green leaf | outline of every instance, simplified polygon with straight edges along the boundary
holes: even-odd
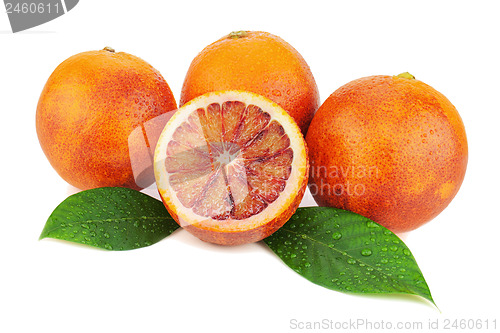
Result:
[[[67,198],[54,210],[48,219],[40,237],[42,239],[47,237],[80,243],[109,250],[127,250],[139,248],[151,245],[168,236],[179,227],[168,213],[162,202],[138,191],[126,188],[112,187],[105,187],[79,192]]]
[[[348,211],[327,207],[307,207],[298,209],[287,223],[264,241],[288,266],[307,279],[314,283],[330,289],[345,292],[370,294],[385,293],[401,293],[421,296],[434,304],[429,288],[410,250],[394,233],[374,222],[360,215]]]

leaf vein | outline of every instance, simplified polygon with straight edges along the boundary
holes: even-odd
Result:
[[[333,250],[343,255],[355,260],[359,263],[362,263],[368,267],[373,268],[373,272],[379,274],[384,277],[391,281],[408,290],[411,291],[406,283],[401,283],[401,281],[396,279],[374,266],[360,260],[350,255],[346,251],[342,251],[334,247],[331,247],[327,244],[316,239],[312,238],[306,234],[296,232],[292,230],[282,227],[283,230],[295,235],[297,235],[304,239],[307,239],[314,243],[316,243],[326,247],[331,250]]]

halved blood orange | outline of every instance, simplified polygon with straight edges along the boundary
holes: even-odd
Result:
[[[226,245],[234,245],[259,241],[280,228],[291,216],[299,205],[307,185],[309,164],[305,141],[296,123],[280,106],[266,98],[256,94],[242,91],[224,91],[205,94],[194,99],[180,108],[166,125],[157,144],[155,154],[155,175],[158,189],[163,202],[174,219],[183,227],[203,241]]]

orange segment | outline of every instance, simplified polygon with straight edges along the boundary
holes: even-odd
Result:
[[[170,173],[175,172],[180,172],[189,170],[204,169],[210,167],[211,163],[210,155],[208,149],[205,147],[199,147],[192,149],[187,146],[183,145],[176,141],[171,141],[168,145],[167,150],[168,156],[165,161],[166,168]],[[193,161],[197,161],[197,163],[192,163]]]
[[[246,160],[246,167],[249,173],[263,176],[276,178],[281,179],[286,179],[290,176],[291,170],[291,162],[293,159],[293,150],[289,148],[284,151],[278,154],[263,160],[259,159],[255,160]]]
[[[202,133],[199,132],[199,127],[195,125],[192,125],[188,122],[184,122],[181,127],[177,128],[174,133],[173,138],[176,142],[180,142],[184,145],[191,148],[203,147],[205,143],[205,139]]]
[[[219,169],[214,173],[212,173],[210,181],[208,182],[204,192],[199,197],[193,208],[193,212],[204,217],[220,220],[224,220],[230,217],[232,206],[232,201],[228,190],[228,186],[222,171],[223,170]],[[184,193],[184,189],[177,192],[177,195]]]
[[[265,178],[252,175],[249,175],[247,179],[248,183],[252,189],[254,193],[265,199],[265,201],[270,203],[277,199],[280,193],[285,189],[286,181],[281,180],[272,178],[267,179]]]
[[[228,182],[233,200],[234,205],[234,209],[232,213],[232,218],[239,220],[248,218],[259,213],[267,207],[267,204],[263,198],[251,192],[251,188],[248,183],[246,176],[246,173],[243,166],[237,165],[239,166],[228,166]]]
[[[238,244],[260,240],[276,230],[288,219],[298,206],[307,183],[308,169],[307,153],[304,140],[297,125],[289,115],[276,104],[259,95],[238,91],[227,91],[204,95],[183,106],[169,122],[161,135],[155,154],[155,173],[159,192],[167,208],[177,222],[203,240],[223,244]]]
[[[223,142],[233,142],[238,130],[239,130],[244,113],[246,107],[244,103],[237,101],[229,101],[222,104],[222,116],[223,138]]]
[[[174,173],[170,175],[169,180],[174,191],[178,194],[178,198],[185,207],[191,208],[202,195],[204,190],[212,175],[209,169],[202,170],[186,172],[180,172]]]
[[[242,156],[247,159],[262,158],[271,156],[285,149],[290,145],[290,141],[283,128],[280,124],[273,120],[270,124],[257,135],[255,135],[254,139],[242,148]]]
[[[205,110],[201,108],[197,110],[200,122],[201,129],[200,129],[203,133],[207,144],[218,143],[222,142],[222,121],[220,109],[220,105],[215,103],[208,105]],[[217,149],[220,147],[212,145],[213,148]]]
[[[248,105],[245,110],[244,114],[239,127],[236,133],[236,137],[232,141],[240,147],[242,147],[262,131],[268,124],[270,119],[270,115],[258,107],[254,105]]]

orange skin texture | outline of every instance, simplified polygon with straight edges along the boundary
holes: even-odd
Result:
[[[140,164],[137,168],[149,171],[143,175],[150,184],[155,180],[151,170],[152,156],[144,144],[145,139],[140,126],[150,121],[144,129],[152,151],[167,119],[157,117],[177,108],[175,100],[169,86],[159,72],[140,58],[122,52],[116,53],[105,50],[85,52],[72,56],[59,65],[49,78],[42,92],[38,103],[36,117],[36,128],[40,144],[49,161],[58,174],[70,184],[82,190],[100,187],[115,186],[142,189],[135,180],[130,160]],[[151,122],[153,118],[161,120]]]
[[[389,76],[372,76],[353,81],[341,87],[330,96],[319,109],[310,126],[306,139],[309,149],[311,166],[309,187],[318,205],[335,207],[352,211],[369,218],[395,232],[406,232],[417,228],[437,216],[451,201],[458,191],[464,178],[468,159],[468,147],[464,125],[456,109],[445,96],[419,80]]]
[[[266,97],[275,102],[288,112],[297,123],[304,135],[320,103],[318,88],[309,67],[301,55],[289,44],[282,39],[266,32],[248,31],[246,37],[232,38],[225,36],[203,49],[194,59],[189,68],[183,84],[180,101],[181,106],[196,97],[212,91],[229,90],[243,90],[253,92]]]
[[[224,232],[203,227],[196,224],[191,224],[183,226],[184,229],[203,241],[220,245],[231,246],[257,242],[271,235],[285,224],[295,212],[299,206],[308,184],[309,163],[307,163],[306,175],[302,180],[299,191],[293,200],[283,212],[268,222],[254,229],[236,232]],[[169,206],[160,195],[164,204],[172,218],[181,226],[178,215]]]

